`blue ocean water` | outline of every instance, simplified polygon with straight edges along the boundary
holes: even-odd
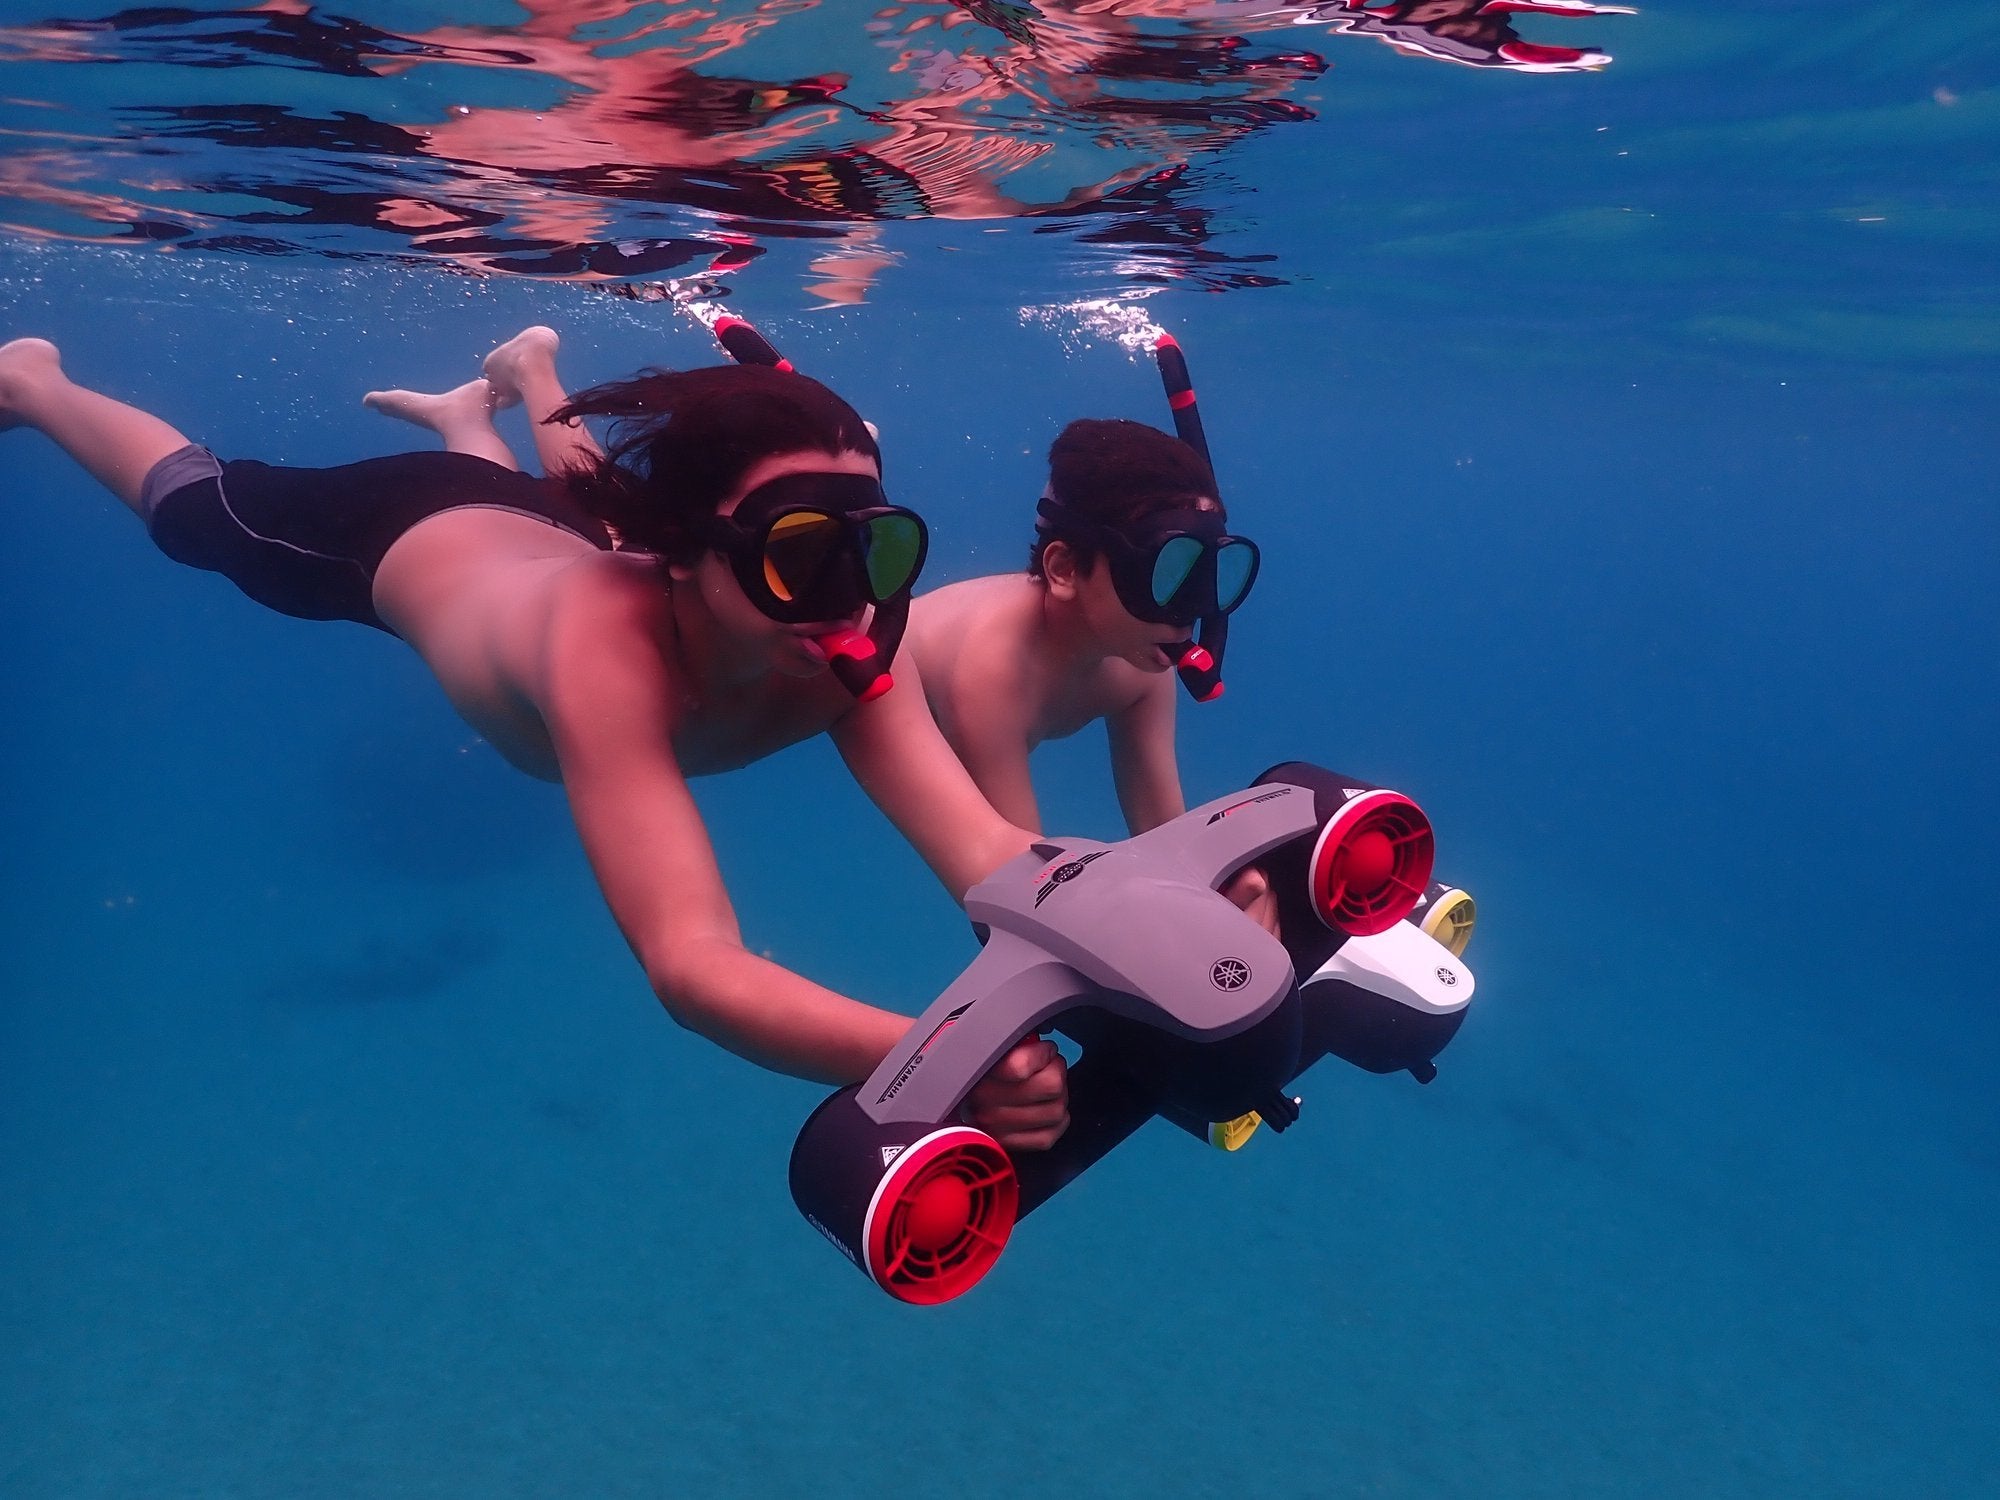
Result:
[[[1228,697],[1181,715],[1189,796],[1219,795],[1279,758],[1317,759],[1411,791],[1439,826],[1443,871],[1479,895],[1478,1005],[1429,1088],[1320,1065],[1299,1128],[1230,1157],[1148,1130],[1025,1224],[987,1281],[945,1308],[906,1309],[876,1294],[797,1219],[782,1181],[791,1135],[820,1092],[723,1057],[664,1020],[600,904],[556,793],[500,766],[393,640],[275,617],[151,552],[124,512],[32,434],[0,435],[8,857],[0,881],[0,1494],[50,1496],[817,1494],[1978,1496],[2000,1489],[2000,1132],[1987,1079],[2000,1048],[1982,913],[1994,910],[1999,652],[1994,22],[1910,4],[1699,4],[1520,29],[1552,41],[1581,28],[1617,62],[1573,75],[1465,68],[1301,25],[1331,66],[1291,96],[1313,112],[1193,156],[1202,251],[1014,217],[885,219],[866,291],[828,293],[824,242],[770,235],[730,298],[883,426],[891,492],[930,518],[936,581],[1019,565],[1046,442],[1074,414],[1160,418],[1157,377],[1067,309],[1079,298],[1130,295],[1187,345],[1234,520],[1265,546],[1268,570],[1233,636]],[[86,242],[27,193],[0,250],[0,331],[56,338],[72,371],[229,452],[307,464],[394,450],[412,437],[357,405],[371,386],[444,387],[525,323],[557,325],[573,381],[713,357],[689,322],[564,281],[390,260]],[[698,787],[750,942],[825,983],[914,1013],[972,954],[964,921],[819,744]],[[1101,741],[1086,735],[1037,761],[1050,826],[1115,833]],[[125,58],[71,96],[158,88],[166,62]]]

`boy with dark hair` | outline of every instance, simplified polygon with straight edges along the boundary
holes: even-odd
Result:
[[[1154,827],[1185,810],[1174,748],[1176,681],[1168,648],[1186,641],[1201,611],[1182,606],[1190,585],[1204,578],[1230,596],[1218,601],[1225,612],[1240,604],[1255,576],[1255,547],[1223,534],[1224,511],[1206,461],[1184,441],[1136,421],[1083,419],[1066,426],[1049,451],[1050,474],[1026,573],[971,579],[919,597],[912,608],[910,641],[933,713],[952,747],[994,807],[1021,827],[1040,828],[1040,818],[1028,764],[1033,747],[1105,720],[1120,807],[1133,834]]]
[[[657,373],[583,393],[552,414],[543,460],[566,479],[536,480],[469,451],[402,454],[324,470],[218,460],[161,419],[70,382],[52,344],[23,338],[0,347],[0,429],[29,425],[49,436],[132,510],[170,557],[225,576],[260,604],[306,619],[349,619],[392,632],[420,653],[459,713],[515,767],[564,786],[583,845],[607,902],[663,1005],[681,1024],[766,1067],[835,1084],[864,1079],[908,1027],[908,1018],[835,994],[746,950],[687,778],[736,768],[826,731],[859,782],[956,897],[1029,845],[1030,835],[995,814],[937,732],[914,681],[861,703],[832,678],[822,640],[853,632],[908,594],[923,556],[922,523],[884,498],[874,440],[852,407],[807,377],[757,367]],[[963,1117],[1014,1149],[1047,1148],[1067,1126],[1065,1068],[1052,1043],[1028,1037],[969,1096]],[[624,421],[607,458],[567,423],[594,414]],[[488,395],[449,396],[455,421]]]
[[[1202,457],[1182,440],[1140,422],[1122,419],[1078,419],[1063,429],[1049,449],[1048,495],[1099,524],[1115,527],[1132,524],[1161,509],[1217,508],[1215,479]],[[1039,534],[1031,547],[1029,573],[1043,577],[1043,555],[1051,538]],[[1097,556],[1096,548],[1071,540],[1069,545],[1086,567]]]

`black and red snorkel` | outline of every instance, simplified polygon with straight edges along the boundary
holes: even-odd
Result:
[[[875,604],[867,632],[845,627],[813,638],[835,676],[859,702],[866,703],[880,697],[894,685],[890,667],[907,625],[911,593],[907,586],[887,600]],[[796,373],[795,366],[747,321],[733,314],[723,314],[710,327],[717,340],[737,364],[767,366],[788,373]]]
[[[1200,618],[1198,638],[1164,648],[1173,659],[1182,684],[1197,702],[1210,702],[1223,694],[1222,664],[1228,633],[1227,613],[1217,612]],[[1206,439],[1185,357],[1174,336],[1162,331],[1154,343],[1154,353],[1170,407],[1177,436],[1201,457],[1213,476],[1214,466]]]
[[[796,373],[795,366],[781,355],[767,339],[745,320],[733,314],[724,313],[711,326],[711,330],[730,357],[738,364],[766,366],[787,373]]]

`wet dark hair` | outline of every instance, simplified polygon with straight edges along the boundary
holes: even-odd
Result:
[[[1112,527],[1124,526],[1161,511],[1193,508],[1199,499],[1217,500],[1216,485],[1208,465],[1194,449],[1177,438],[1145,424],[1125,419],[1079,419],[1066,426],[1051,446],[1048,457],[1050,495],[1088,519]],[[1043,532],[1033,542],[1028,570],[1032,577],[1043,577],[1043,555],[1050,540],[1063,539],[1085,569],[1093,565],[1098,550],[1088,542]]]
[[[613,529],[625,547],[657,554],[667,562],[689,563],[706,548],[699,529],[756,464],[772,455],[796,451],[859,452],[881,464],[878,446],[856,411],[827,387],[805,376],[762,366],[725,365],[680,372],[656,369],[578,393],[547,420],[559,423],[592,416],[615,418],[606,456],[561,477],[586,510]]]

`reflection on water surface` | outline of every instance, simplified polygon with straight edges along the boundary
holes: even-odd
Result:
[[[149,7],[0,27],[0,226],[28,234],[236,251],[436,259],[478,271],[617,280],[744,264],[776,239],[812,239],[823,294],[853,301],[894,257],[881,226],[903,220],[1015,221],[1104,250],[1127,281],[1184,279],[1215,288],[1270,283],[1269,257],[1213,250],[1210,225],[1227,195],[1225,153],[1261,130],[1311,120],[1327,89],[1328,49],[1367,37],[1416,57],[1538,74],[1604,66],[1603,51],[1523,39],[1518,26],[1615,10],[1574,0],[1434,0],[1286,5],[1263,0],[890,0],[853,25],[851,8],[804,1],[523,0],[447,7],[455,19],[423,31],[386,29],[421,8],[355,0],[339,9],[275,0],[238,8]]]

